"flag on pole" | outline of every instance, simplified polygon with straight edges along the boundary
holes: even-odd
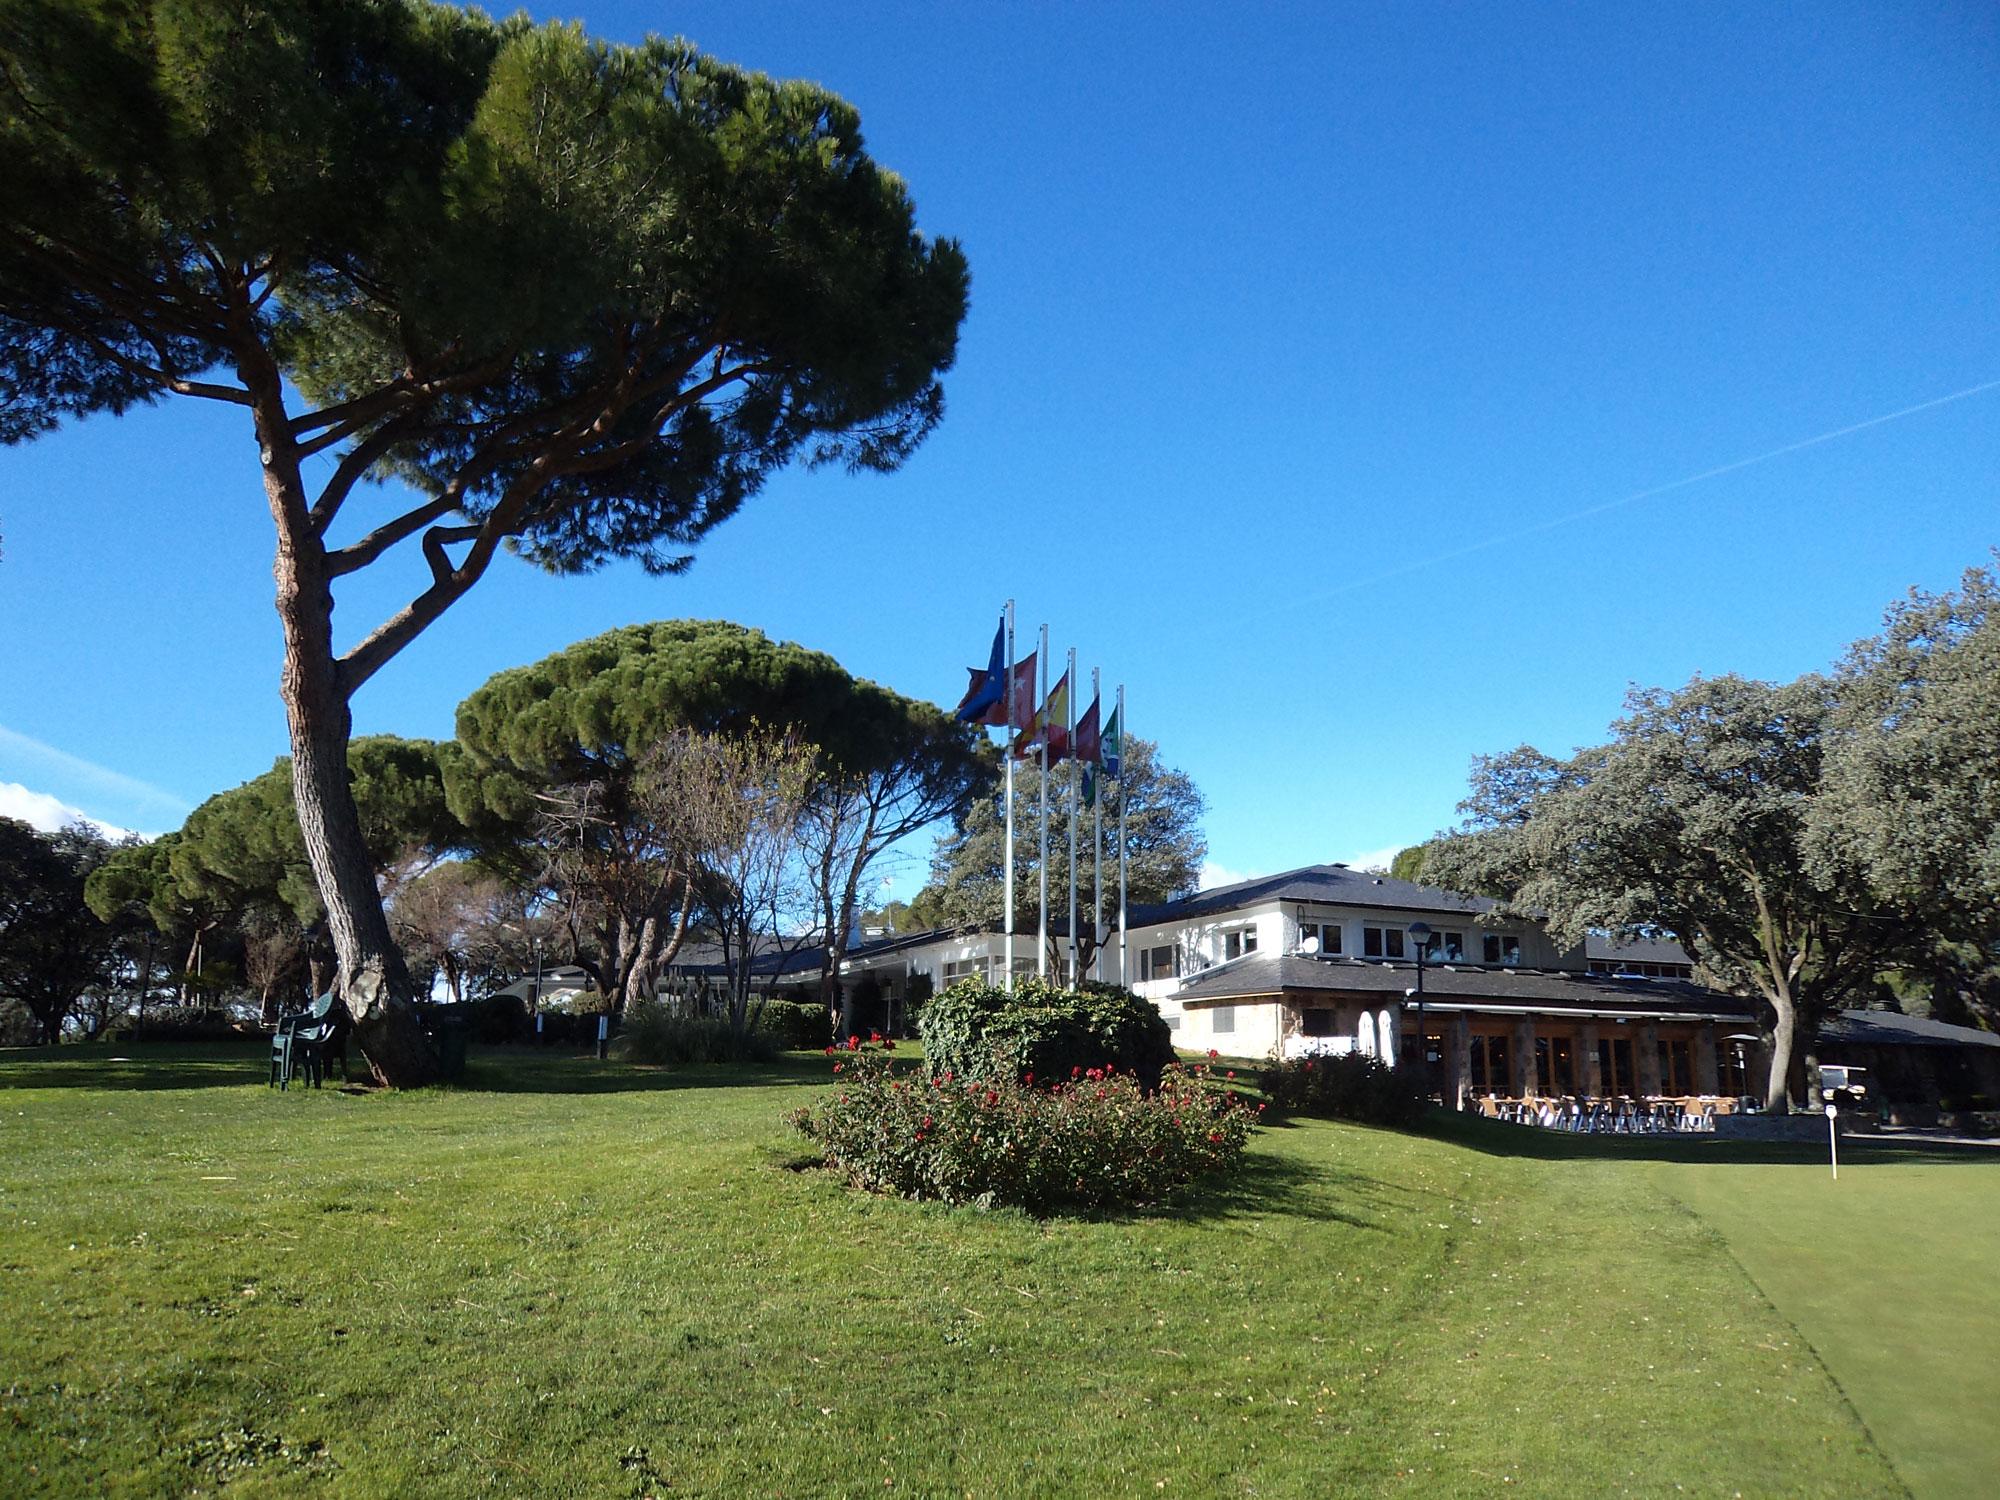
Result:
[[[1082,783],[1082,797],[1083,807],[1087,810],[1096,808],[1098,794],[1097,781],[1099,768],[1095,765],[1085,762],[1083,766]]]
[[[984,723],[989,711],[998,706],[1004,721],[1007,683],[1006,654],[1006,622],[1003,616],[992,646],[989,665],[985,669],[967,668],[971,679],[967,692],[953,713],[959,722]]]
[[[1049,693],[1041,708],[1031,715],[1013,746],[1012,753],[1018,758],[1024,758],[1046,743],[1048,762],[1055,763],[1068,754],[1068,714],[1069,680],[1067,671]]]
[[[1009,726],[1007,711],[1008,696],[1003,687],[1000,697],[977,722],[990,727],[1025,729],[1032,723],[1036,688],[1037,655],[1031,652],[1026,658],[1015,664],[1013,671],[1013,723]]]
[[[1116,778],[1122,775],[1123,743],[1122,708],[1115,708],[1099,739],[1099,761],[1103,765],[1105,775]]]
[[[1099,723],[1100,701],[1095,697],[1087,710],[1077,719],[1072,754],[1074,759],[1089,766],[1102,761],[1102,749]]]

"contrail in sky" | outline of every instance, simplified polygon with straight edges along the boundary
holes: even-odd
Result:
[[[185,814],[193,804],[175,793],[117,771],[86,760],[0,725],[0,752],[10,751],[51,766],[94,786],[100,791],[135,799],[156,807]]]
[[[1592,517],[1908,417],[1999,388],[2000,379],[1994,379],[1908,407],[1807,438],[1660,485],[1641,490],[1498,536],[1422,558],[1297,600],[1299,604],[1316,603],[1349,594],[1435,566],[1506,545]]]

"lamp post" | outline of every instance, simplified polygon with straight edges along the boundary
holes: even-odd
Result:
[[[1427,1098],[1430,1092],[1431,1074],[1425,1013],[1424,969],[1428,943],[1433,934],[1429,925],[1420,920],[1409,925],[1407,932],[1415,948],[1416,964],[1416,992],[1418,1029],[1417,1050],[1421,1083]]]

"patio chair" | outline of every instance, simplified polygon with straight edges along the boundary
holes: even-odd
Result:
[[[269,1084],[285,1091],[292,1079],[302,1075],[316,1089],[324,1078],[324,1050],[333,1039],[340,1020],[335,1010],[337,994],[331,989],[315,1000],[311,1008],[281,1019],[272,1038]]]

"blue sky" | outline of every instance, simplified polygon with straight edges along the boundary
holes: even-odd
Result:
[[[983,653],[1002,600],[1128,688],[1132,724],[1204,788],[1217,866],[1246,874],[1399,846],[1451,822],[1471,756],[1529,741],[1555,751],[1602,737],[1629,684],[1678,684],[1696,672],[1785,677],[1825,665],[1908,587],[1948,588],[2000,538],[2000,387],[2000,251],[2000,15],[1990,5],[1751,7],[795,6],[791,4],[588,5],[586,25],[614,38],[670,29],[747,66],[820,80],[858,104],[874,155],[909,179],[925,229],[964,241],[975,285],[943,428],[898,475],[787,474],[707,543],[687,578],[659,582],[628,568],[554,581],[507,563],[360,694],[356,730],[446,736],[457,701],[489,675],[620,623],[679,615],[732,618],[830,651],[856,672],[948,704]],[[157,831],[285,752],[267,517],[240,414],[181,401],[0,452],[0,804],[73,807],[122,826]],[[417,583],[407,565],[347,592],[337,618],[351,640]]]

